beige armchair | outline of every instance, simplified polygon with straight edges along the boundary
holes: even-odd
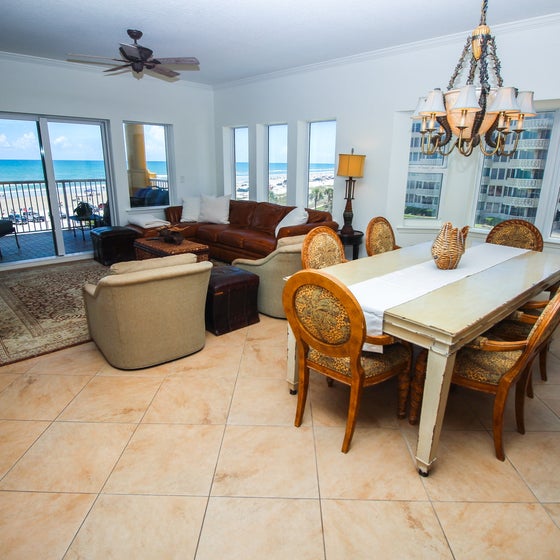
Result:
[[[259,275],[258,306],[259,312],[277,318],[286,318],[282,302],[282,294],[285,283],[285,278],[293,274],[302,268],[301,257],[302,243],[305,235],[278,239],[276,250],[264,258],[256,260],[240,259],[233,260],[232,265],[255,274]]]
[[[175,256],[138,262],[122,263],[125,267],[119,271],[119,265],[114,265],[110,274],[101,279],[97,285],[87,284],[82,288],[90,335],[111,366],[126,370],[144,368],[176,359],[193,353],[203,348],[205,341],[205,305],[207,290],[212,264],[208,262],[192,263],[192,255],[185,255],[183,260]]]

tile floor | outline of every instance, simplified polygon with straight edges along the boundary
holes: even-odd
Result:
[[[549,357],[550,379],[545,385],[536,377],[535,398],[527,401],[527,434],[515,433],[512,408],[507,415],[506,462],[496,460],[492,449],[490,399],[458,388],[451,393],[437,461],[428,479],[417,475],[413,458],[418,428],[396,418],[396,384],[392,381],[366,391],[352,447],[346,456],[340,452],[346,413],[347,389],[338,384],[328,389],[323,377],[314,377],[303,427],[293,427],[296,397],[290,395],[285,380],[285,322],[262,316],[259,324],[219,337],[208,334],[206,349],[192,356],[148,370],[128,372],[111,369],[92,343],[0,368],[0,557],[4,559],[256,559],[495,559],[560,558],[560,343],[554,344]]]

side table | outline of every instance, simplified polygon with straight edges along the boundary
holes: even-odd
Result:
[[[362,242],[364,234],[362,231],[354,230],[352,234],[344,234],[339,230],[337,233],[341,241],[344,246],[352,246],[353,250],[352,259],[354,260],[358,258],[359,254],[359,248]]]
[[[167,243],[160,238],[139,238],[134,241],[134,247],[137,260],[142,260],[150,258],[167,256],[172,255],[188,253],[194,253],[197,257],[197,262],[205,261],[209,260],[209,248],[207,245],[185,240],[179,245]]]

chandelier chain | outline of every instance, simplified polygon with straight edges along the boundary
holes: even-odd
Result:
[[[468,37],[465,45],[459,60],[451,77],[447,89],[449,90],[453,89],[455,81],[461,72],[463,68],[466,59],[471,45],[471,39],[472,38]]]

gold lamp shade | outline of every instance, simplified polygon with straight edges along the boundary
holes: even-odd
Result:
[[[348,154],[339,154],[339,163],[337,173],[338,176],[355,177],[363,177],[363,168],[366,155]]]

